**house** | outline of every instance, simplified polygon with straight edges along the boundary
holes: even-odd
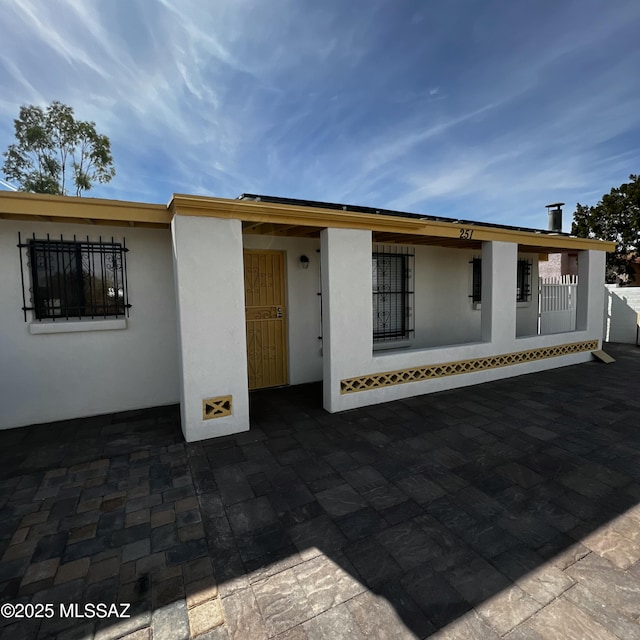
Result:
[[[605,254],[613,244],[555,233],[332,204],[245,195],[236,200],[174,194],[167,206],[106,200],[2,192],[0,204],[0,426],[7,428],[180,402],[184,435],[188,442],[249,429],[249,390],[323,380],[323,408],[332,412],[588,361],[601,345]],[[548,335],[539,335],[537,298],[531,284],[537,283],[540,255],[577,252],[579,273],[576,330]]]

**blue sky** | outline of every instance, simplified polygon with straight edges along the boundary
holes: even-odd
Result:
[[[57,99],[72,106],[79,119],[92,120],[111,139],[117,174],[113,181],[90,192],[90,196],[165,203],[173,192],[233,197],[245,192],[348,203],[525,226],[546,228],[546,203],[564,200],[566,231],[576,202],[595,204],[602,194],[640,171],[640,3],[636,0],[538,0],[530,2],[479,0],[217,0],[213,1],[127,0],[0,0],[0,150],[13,141],[13,122],[21,104],[46,104]]]

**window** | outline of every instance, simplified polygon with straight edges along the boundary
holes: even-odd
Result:
[[[517,302],[529,302],[531,299],[531,277],[532,265],[531,261],[524,259],[519,259],[517,265]]]
[[[19,240],[22,258],[24,249],[28,257],[27,263],[31,278],[29,305],[23,288],[25,320],[27,310],[33,310],[36,320],[53,319],[116,317],[128,314],[127,278],[126,269],[126,247],[112,239],[109,243],[100,238],[98,242],[85,241],[65,240],[38,239],[34,236],[24,244]]]
[[[482,279],[481,258],[474,258],[471,262],[473,271],[472,292],[471,296],[472,302],[477,303],[481,302],[482,283]]]
[[[530,260],[520,258],[517,262],[517,279],[516,302],[521,303],[525,303],[531,301],[531,282],[532,264]],[[472,293],[469,297],[471,298],[473,303],[480,303],[482,298],[482,263],[481,258],[477,257],[472,259]]]
[[[375,251],[372,256],[373,282],[373,342],[391,341],[408,338],[413,332],[411,307],[413,300],[413,292],[411,288],[411,268],[410,263],[414,255],[401,249],[390,248],[389,250]]]

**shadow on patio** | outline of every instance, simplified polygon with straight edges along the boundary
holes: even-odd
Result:
[[[569,630],[583,637],[640,639],[640,431],[638,427],[640,349],[609,344],[617,363],[608,366],[592,363],[331,415],[320,409],[320,384],[253,393],[251,432],[187,445],[182,441],[176,408],[156,409],[2,432],[0,551],[0,585],[3,603],[131,602],[136,615],[129,619],[0,620],[4,637],[115,638],[184,638],[292,638],[427,637],[441,629],[444,637],[569,638]]]

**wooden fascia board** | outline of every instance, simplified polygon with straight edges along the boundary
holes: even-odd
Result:
[[[420,234],[420,230],[425,222],[421,220],[414,220],[389,216],[381,216],[345,211],[268,203],[246,200],[230,200],[211,198],[196,198],[176,194],[170,205],[174,214],[183,215],[237,219],[250,222],[268,223],[295,226],[310,226],[322,228],[330,227],[369,230],[382,230],[399,233],[403,232]]]
[[[63,219],[86,223],[87,221],[148,223],[156,225],[169,226],[172,216],[165,205],[129,202],[112,200],[25,193],[21,192],[1,192],[0,197],[0,214],[12,215],[29,216],[36,220],[40,217],[45,216],[52,221]]]
[[[615,243],[597,240],[466,224],[363,213],[271,203],[249,200],[232,200],[174,194],[169,206],[173,214],[234,219],[253,222],[306,226],[357,229],[415,236],[431,236],[435,238],[461,239],[463,231],[471,230],[473,241],[499,241],[538,246],[550,249],[563,249],[611,251],[615,250]]]

